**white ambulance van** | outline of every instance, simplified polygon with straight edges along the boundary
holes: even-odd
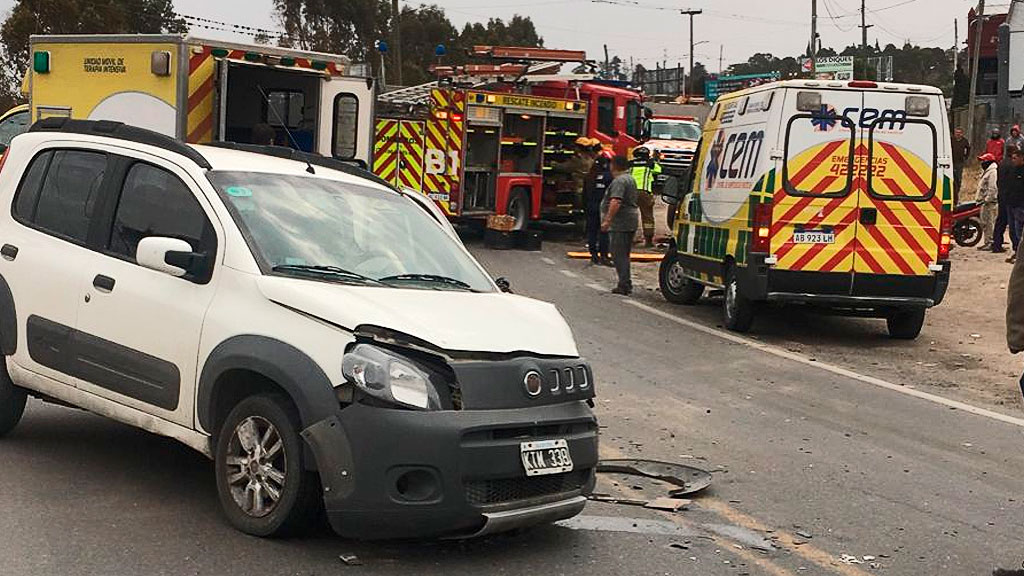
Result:
[[[885,318],[892,338],[915,339],[922,328],[926,309],[941,303],[948,285],[952,190],[951,146],[944,98],[939,88],[871,82],[794,80],[773,83],[722,96],[714,107],[705,125],[694,175],[678,208],[673,245],[661,268],[661,289],[670,302],[694,304],[708,286],[724,290],[724,322],[732,330],[747,331],[761,302],[811,305],[844,314]]]

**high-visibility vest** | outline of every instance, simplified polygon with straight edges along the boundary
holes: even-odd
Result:
[[[635,165],[631,167],[631,174],[636,182],[638,189],[649,192],[653,190],[653,186],[654,180],[657,175],[662,173],[662,169],[659,163],[655,162],[650,164]]]

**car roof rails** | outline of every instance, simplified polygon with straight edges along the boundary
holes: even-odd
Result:
[[[288,147],[273,145],[262,145],[224,141],[217,141],[204,144],[213,147],[266,155],[301,162],[334,170],[374,182],[392,189],[396,189],[394,185],[360,166],[348,161],[313,153],[296,150]]]
[[[28,132],[51,132],[80,134],[114,138],[152,146],[176,153],[188,158],[204,169],[212,169],[212,164],[195,149],[181,141],[161,133],[115,121],[103,120],[82,120],[63,117],[52,117],[40,120],[32,125]]]

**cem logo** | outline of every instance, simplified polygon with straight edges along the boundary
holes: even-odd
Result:
[[[907,123],[907,114],[906,110],[848,107],[843,110],[841,117],[845,117],[862,129],[868,129],[898,131],[903,131]],[[814,115],[810,120],[816,131],[829,131],[835,124],[836,118],[834,108],[823,105],[820,113]],[[854,120],[859,113],[859,121]]]
[[[757,130],[749,132],[736,132],[726,135],[725,131],[719,131],[708,156],[705,173],[705,180],[708,188],[713,188],[717,179],[750,179],[756,171],[764,139],[764,130]]]

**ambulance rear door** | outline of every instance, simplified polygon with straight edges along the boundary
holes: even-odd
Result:
[[[859,122],[863,134],[857,157],[857,178],[861,182],[859,198],[860,217],[857,238],[859,246],[854,267],[856,273],[853,294],[870,296],[885,295],[898,296],[915,275],[927,283],[931,266],[937,263],[943,205],[950,203],[951,193],[939,167],[939,159],[948,156],[946,139],[942,137],[944,107],[939,95],[903,91],[871,90],[866,92]]]
[[[337,76],[323,79],[320,109],[320,127],[318,137],[318,150],[321,154],[344,160],[357,161],[365,167],[372,166],[374,127],[374,81],[370,78]]]
[[[777,288],[784,291],[844,295],[850,292],[855,257],[858,209],[853,158],[858,142],[857,119],[862,103],[862,93],[855,90],[837,90],[811,83],[805,87],[791,87],[786,90],[777,147],[783,154],[781,177],[777,179],[772,212],[770,253],[777,260],[773,269],[792,273],[775,276]]]

